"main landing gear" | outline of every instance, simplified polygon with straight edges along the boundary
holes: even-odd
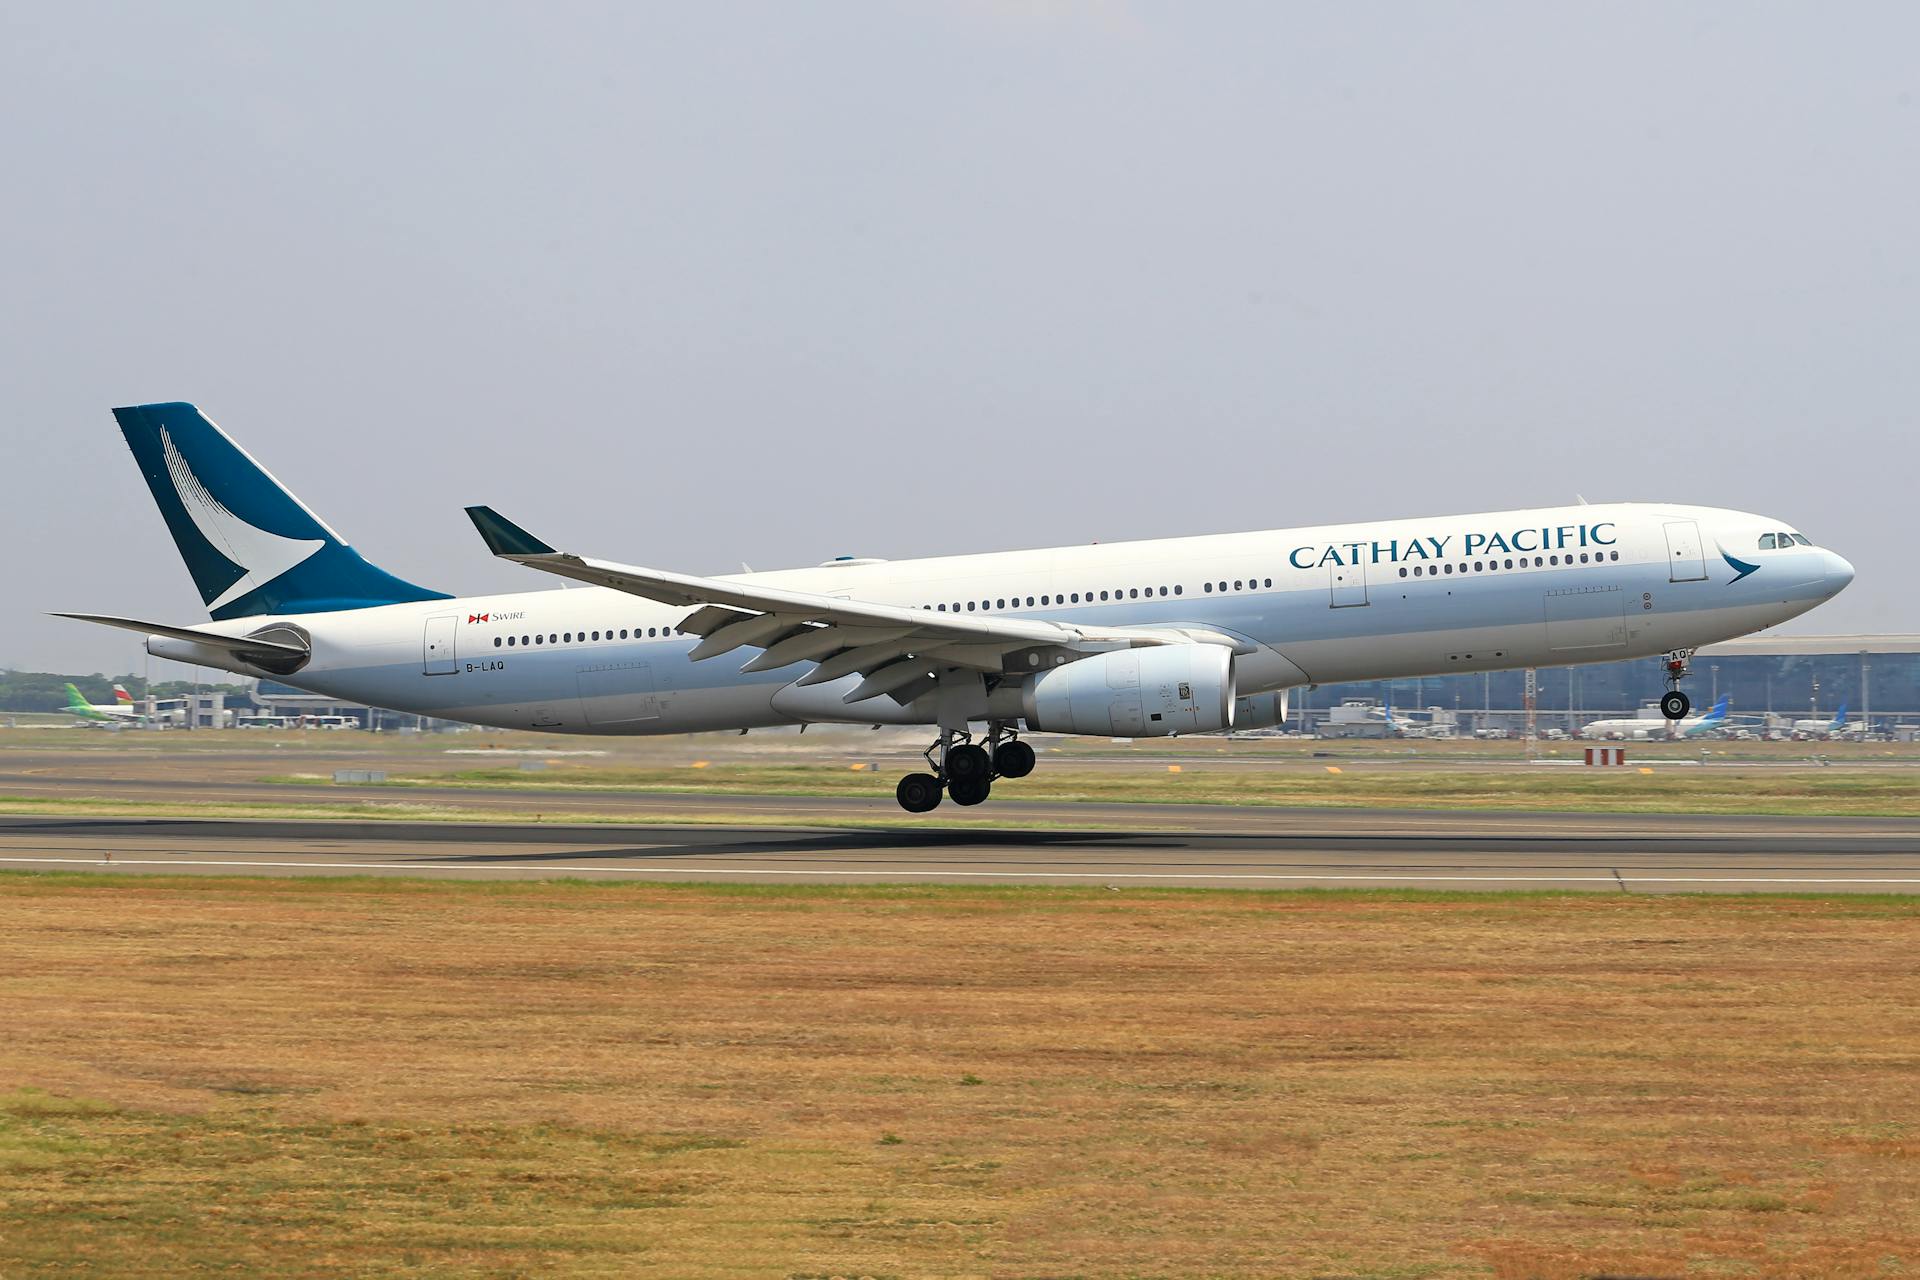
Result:
[[[1660,707],[1663,717],[1671,722],[1684,719],[1691,710],[1691,701],[1687,694],[1679,689],[1679,682],[1688,672],[1688,663],[1693,653],[1693,649],[1672,651],[1665,659],[1666,682],[1669,690],[1660,699]]]
[[[970,807],[989,799],[994,778],[1021,778],[1033,772],[1036,762],[1034,750],[999,722],[990,723],[986,745],[974,744],[964,731],[944,731],[925,752],[931,772],[907,774],[897,786],[896,797],[902,808],[911,813],[925,813],[940,805],[944,793],[957,804]]]

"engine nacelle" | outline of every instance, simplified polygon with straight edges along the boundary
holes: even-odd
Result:
[[[1252,730],[1278,727],[1285,722],[1289,714],[1289,690],[1281,690],[1241,696],[1235,700],[1233,727],[1238,730]]]
[[[1049,732],[1130,737],[1153,737],[1218,731],[1232,727],[1235,698],[1231,650],[1222,645],[1178,644],[1114,651],[1090,657],[1040,673],[1022,689],[1022,713],[1029,729]]]

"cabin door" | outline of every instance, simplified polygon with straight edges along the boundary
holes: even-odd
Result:
[[[1707,576],[1698,525],[1695,520],[1666,522],[1665,530],[1669,551],[1670,581],[1676,582],[1704,580]]]
[[[1329,563],[1330,607],[1336,608],[1368,605],[1368,599],[1364,561],[1351,565]]]
[[[426,619],[423,641],[423,673],[427,675],[452,674],[456,671],[455,640],[458,622],[458,615],[447,615]]]

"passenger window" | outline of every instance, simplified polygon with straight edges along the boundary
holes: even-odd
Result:
[[[967,604],[967,611],[975,611],[976,609],[974,602],[970,601]]]
[[[493,640],[494,647],[502,647],[503,645],[502,637],[496,636]]]
[[[1204,591],[1210,593],[1214,590],[1212,582],[1203,584]]]
[[[1173,594],[1177,596],[1183,594],[1183,586],[1176,584],[1173,588]]]
[[[1504,568],[1509,570],[1514,567],[1514,563],[1512,559],[1509,558],[1504,560]]]
[[[1799,545],[1811,547],[1813,545],[1807,537],[1798,533],[1793,533],[1791,536],[1795,543]]]
[[[1475,572],[1480,572],[1484,571],[1484,562],[1474,562],[1473,568]]]
[[[1002,609],[1006,608],[1006,602],[1003,598],[996,601],[996,607]]]
[[[1454,569],[1453,564],[1449,563],[1444,566],[1444,570],[1447,574],[1451,574]]]
[[[1400,577],[1404,578],[1409,576],[1408,569],[1405,567],[1401,567],[1398,572]]]
[[[1273,586],[1273,582],[1271,578],[1265,578],[1263,584],[1265,588],[1270,588]]]

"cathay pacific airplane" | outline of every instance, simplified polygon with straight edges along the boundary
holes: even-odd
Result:
[[[817,723],[930,725],[928,768],[900,780],[898,802],[911,812],[987,800],[993,781],[1028,775],[1036,760],[1021,731],[1149,738],[1276,725],[1286,717],[1288,689],[1307,685],[1665,656],[1663,714],[1678,721],[1691,709],[1679,686],[1694,648],[1780,624],[1831,598],[1853,579],[1852,566],[1776,519],[1716,508],[1652,502],[1590,505],[893,561],[849,557],[806,568],[706,578],[561,552],[483,505],[466,510],[493,555],[593,587],[453,598],[377,569],[190,403],[157,403],[113,411],[213,620],[178,626],[97,614],[62,614],[141,632],[152,655],[278,680],[332,697],[497,727],[588,734],[666,734]]]

